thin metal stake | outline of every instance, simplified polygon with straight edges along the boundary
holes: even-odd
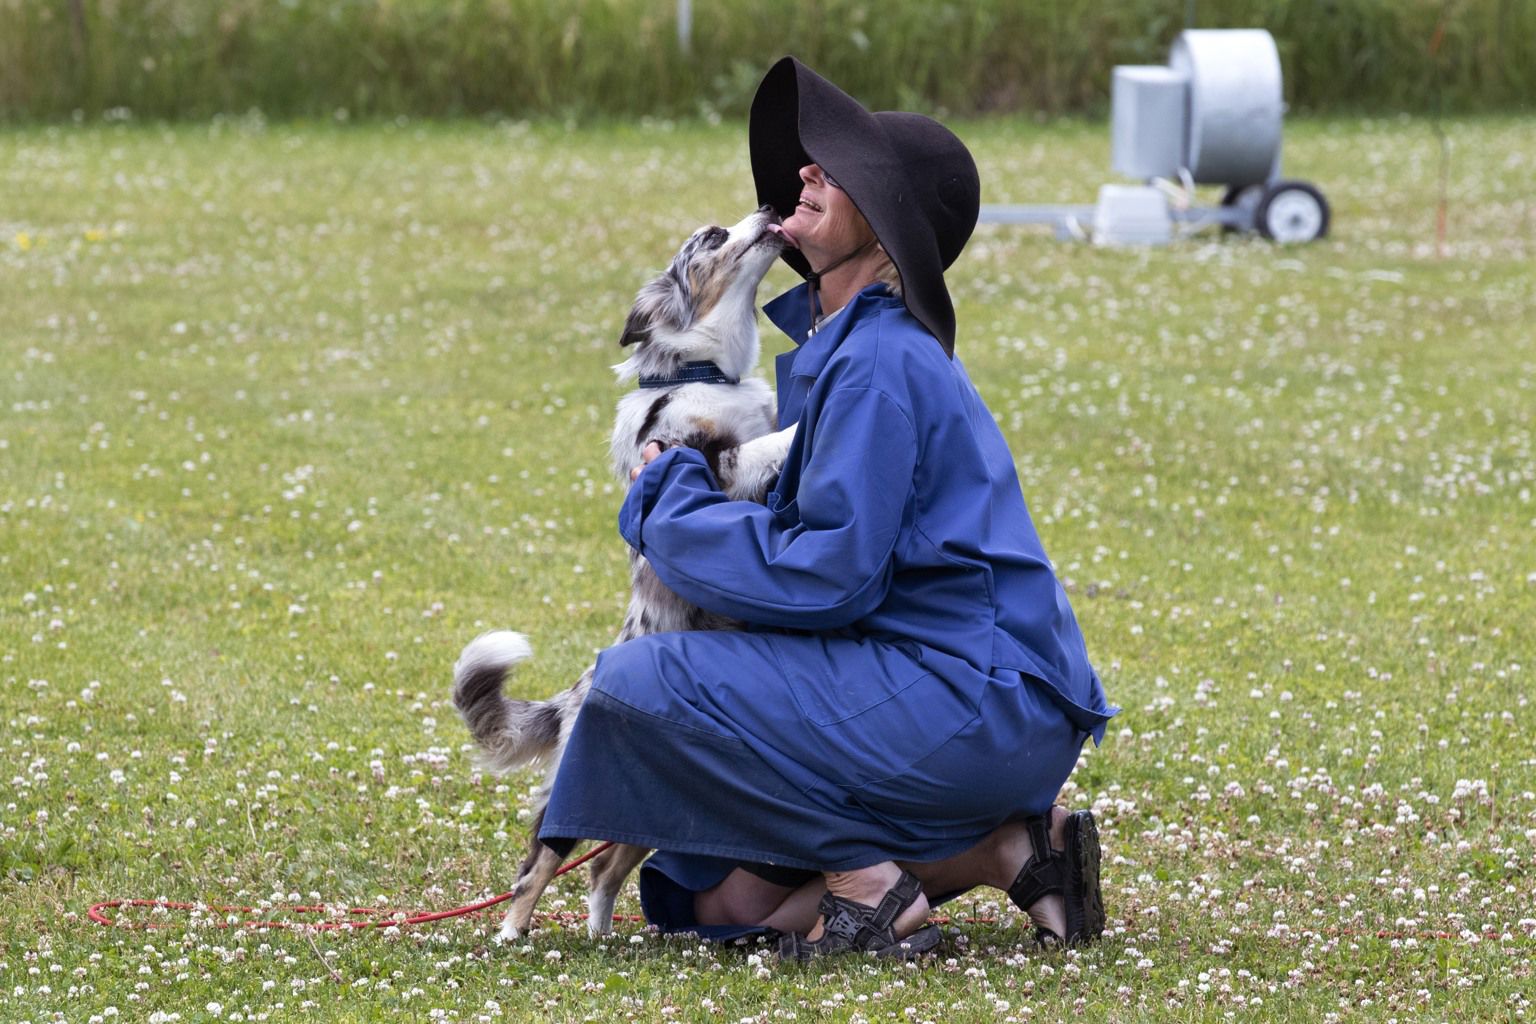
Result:
[[[677,9],[677,33],[679,50],[685,56],[691,55],[692,20],[692,0],[678,0]]]

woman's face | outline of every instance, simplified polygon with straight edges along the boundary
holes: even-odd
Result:
[[[805,255],[814,269],[824,266],[862,246],[874,237],[872,230],[850,199],[817,164],[811,163],[800,169],[802,189],[795,211],[782,225],[785,232]]]

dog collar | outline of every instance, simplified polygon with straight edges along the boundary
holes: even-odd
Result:
[[[643,375],[639,377],[639,387],[650,389],[668,387],[692,383],[729,384],[734,385],[739,383],[739,378],[727,376],[713,361],[692,361],[683,363],[673,375]]]

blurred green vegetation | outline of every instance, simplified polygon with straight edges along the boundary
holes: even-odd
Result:
[[[1536,95],[1536,1],[1516,0],[1151,0],[930,3],[926,0],[798,0],[767,6],[739,0],[695,4],[689,53],[680,52],[674,0],[228,0],[0,0],[0,118],[15,121],[103,115],[185,119],[259,110],[268,117],[501,115],[510,117],[727,116],[743,113],[762,70],[781,53],[793,52],[873,106],[965,114],[994,112],[1093,113],[1105,108],[1114,64],[1160,62],[1194,8],[1196,27],[1266,27],[1280,42],[1289,103],[1309,110],[1486,112],[1520,110]]]

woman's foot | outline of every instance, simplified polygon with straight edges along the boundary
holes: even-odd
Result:
[[[779,956],[784,961],[806,962],[826,956],[850,953],[871,953],[879,957],[910,959],[932,950],[943,937],[938,925],[925,925],[929,906],[918,878],[890,862],[857,871],[827,873],[828,890],[822,895],[818,908],[821,916],[808,934],[787,933],[780,939]]]
[[[870,907],[878,906],[887,893],[895,887],[904,873],[895,863],[890,861],[855,871],[826,873],[826,891],[834,896]],[[916,899],[896,917],[892,929],[897,938],[905,938],[920,929],[928,917],[930,907],[926,896],[919,890]],[[825,921],[822,917],[805,936],[813,942],[823,935]]]
[[[1061,806],[1053,806],[1048,813],[1050,850],[1038,851],[1029,826],[1024,822],[1010,822],[996,829],[988,841],[994,843],[993,856],[994,870],[989,884],[1012,894],[1026,877],[1025,873],[1031,865],[1048,862],[1052,854],[1063,854],[1066,850],[1066,826],[1069,815]],[[1024,908],[1038,929],[1045,929],[1060,937],[1067,934],[1066,901],[1059,888],[1040,896]]]
[[[1006,891],[1013,903],[1028,912],[1037,927],[1037,939],[1043,947],[1074,946],[1097,940],[1104,930],[1105,920],[1100,881],[1101,854],[1096,823],[1090,810],[1070,813],[1054,806],[1048,815],[1027,817],[1020,823],[1032,850]]]

